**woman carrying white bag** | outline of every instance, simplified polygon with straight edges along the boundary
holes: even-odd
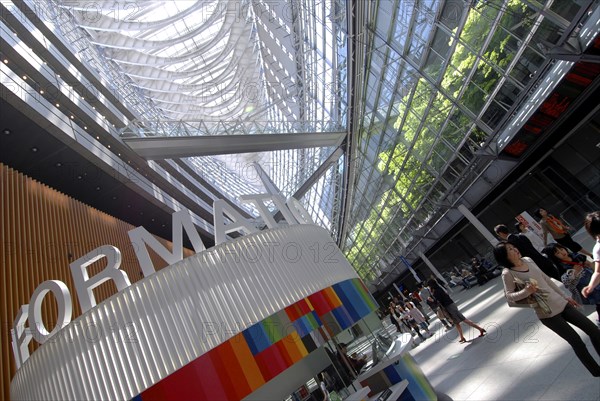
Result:
[[[595,350],[600,356],[600,329],[584,315],[575,308],[579,305],[571,298],[567,297],[537,265],[529,258],[521,256],[517,248],[506,242],[500,242],[494,249],[494,255],[498,263],[504,267],[502,275],[506,298],[510,302],[515,302],[529,297],[533,294],[538,302],[533,308],[542,324],[560,336],[570,344],[576,355],[593,376],[600,377],[600,367],[589,352],[584,342],[570,324],[574,325],[584,331],[590,338]]]

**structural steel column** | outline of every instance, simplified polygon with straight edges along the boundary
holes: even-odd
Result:
[[[458,205],[458,209],[469,221],[485,238],[489,241],[492,246],[494,246],[499,242],[497,238],[487,230],[485,226],[462,204]]]
[[[396,290],[400,295],[405,302],[407,299],[399,288],[396,284],[397,283],[393,283],[393,285]]]
[[[422,281],[416,272],[408,261],[402,256],[400,256],[401,261],[405,264],[419,285]]]

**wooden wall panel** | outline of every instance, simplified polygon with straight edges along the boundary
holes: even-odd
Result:
[[[15,372],[15,365],[11,346],[10,329],[21,305],[29,303],[29,299],[35,288],[44,281],[54,279],[63,281],[70,290],[73,303],[73,319],[81,313],[78,297],[75,292],[69,266],[71,262],[102,245],[114,245],[122,252],[122,269],[127,273],[132,283],[142,279],[141,270],[127,233],[136,227],[88,206],[30,178],[0,163],[0,194],[2,212],[1,219],[2,241],[0,245],[2,256],[1,291],[2,303],[0,310],[4,327],[1,332],[2,356],[0,363],[0,377],[2,388],[2,399],[9,399],[9,388],[11,379]],[[44,321],[50,331],[56,322],[57,312],[56,302],[48,295],[43,304]],[[114,294],[116,289],[113,283],[97,288],[94,292],[98,303]],[[158,270],[167,264],[151,250],[151,257]],[[105,261],[101,260],[89,267],[90,274],[103,268]],[[158,238],[168,249],[172,249],[171,242]],[[184,249],[184,257],[194,254],[190,249]],[[32,340],[31,352],[38,346]]]

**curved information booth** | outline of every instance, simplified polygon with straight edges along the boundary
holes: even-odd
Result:
[[[292,372],[312,355],[324,354],[323,345],[339,334],[351,330],[356,323],[374,314],[378,306],[326,230],[314,225],[296,225],[247,235],[196,254],[161,270],[124,289],[81,315],[56,333],[24,362],[12,380],[11,395],[12,400],[32,400],[132,399],[139,400],[218,399],[241,400],[268,388],[292,394],[293,382],[282,372]],[[393,349],[394,358],[408,365],[403,350]],[[377,372],[390,370],[382,365],[373,367],[367,376],[374,377]],[[372,380],[366,376],[358,381],[372,387]],[[408,371],[397,371],[396,378],[405,379]],[[417,396],[415,385],[409,385],[409,391]],[[303,374],[316,376],[320,370]]]

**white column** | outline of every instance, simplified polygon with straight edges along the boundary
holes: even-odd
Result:
[[[402,292],[394,282],[393,285],[397,292],[399,293],[403,300],[406,300],[406,298]]]
[[[402,261],[407,267],[414,277],[418,284],[420,284],[422,281],[416,272],[412,267],[408,261],[402,256],[400,256],[400,258]]]
[[[463,204],[458,205],[458,209],[469,221],[485,238],[489,241],[492,246],[494,246],[499,242],[497,238],[489,231],[485,227]]]

